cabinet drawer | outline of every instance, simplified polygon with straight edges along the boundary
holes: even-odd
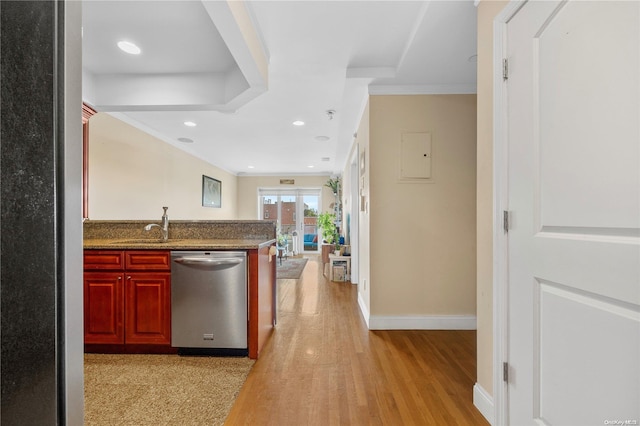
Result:
[[[166,271],[170,271],[170,251],[161,251],[139,250],[140,251],[127,250],[125,253],[125,266],[127,270],[143,270]]]
[[[117,250],[84,250],[84,270],[124,270],[124,256],[123,251]]]

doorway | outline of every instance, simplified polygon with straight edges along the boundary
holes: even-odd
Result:
[[[283,237],[288,252],[294,255],[305,253],[318,253],[320,245],[319,229],[317,223],[321,202],[321,188],[299,189],[274,189],[260,188],[259,193],[259,218],[267,220],[276,220],[278,233]]]

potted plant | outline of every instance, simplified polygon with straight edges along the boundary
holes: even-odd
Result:
[[[341,178],[337,177],[334,179],[330,178],[324,185],[330,188],[331,188],[334,195],[338,195],[338,194],[340,187],[340,179]]]
[[[335,215],[336,214],[324,212],[318,216],[317,222],[318,226],[322,229],[322,237],[325,243],[332,244],[336,241],[337,229],[335,223],[336,218]]]
[[[318,215],[318,224],[322,229],[322,236],[324,241],[329,245],[334,245],[334,252],[337,256],[341,254],[340,238],[338,232],[335,222],[336,218],[334,213],[324,213]]]
[[[341,256],[341,250],[340,239],[339,235],[336,234],[335,239],[335,255],[340,256]]]

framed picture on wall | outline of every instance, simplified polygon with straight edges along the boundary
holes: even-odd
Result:
[[[206,207],[221,208],[221,181],[207,176],[203,174],[202,185],[202,206]]]

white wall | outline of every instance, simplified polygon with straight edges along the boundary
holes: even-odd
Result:
[[[98,113],[89,120],[89,218],[93,220],[157,220],[162,216],[162,206],[169,206],[168,214],[171,219],[196,220],[237,219],[237,177],[227,172],[176,148],[105,113]],[[210,208],[202,206],[202,174],[222,181],[222,208]]]
[[[361,127],[357,141],[365,155],[366,163],[364,192],[368,202],[368,211],[362,215],[361,280],[368,279],[370,287],[370,313],[371,328],[475,328],[476,294],[476,95],[415,95],[411,96],[371,96],[368,117],[365,111],[363,126],[368,119],[369,134]],[[402,183],[398,182],[399,144],[403,132],[429,132],[432,136],[433,183]],[[364,284],[359,296],[367,302]],[[367,245],[370,251],[368,260],[366,252]]]

